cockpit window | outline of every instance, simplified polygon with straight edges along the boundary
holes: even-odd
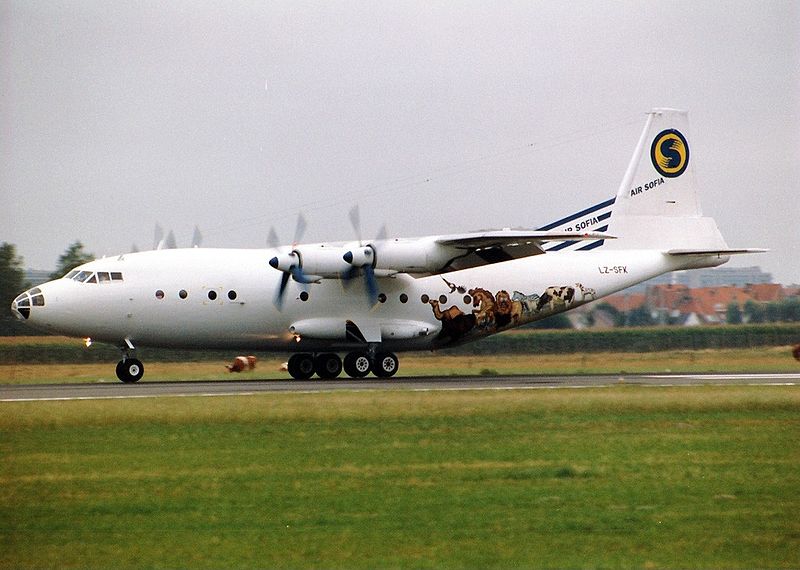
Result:
[[[102,283],[108,283],[114,281],[123,281],[123,276],[121,272],[100,272],[78,271],[74,271],[67,274],[73,276],[70,278],[78,282],[95,284]]]
[[[66,279],[71,279],[80,272],[77,270],[72,270],[63,277]]]

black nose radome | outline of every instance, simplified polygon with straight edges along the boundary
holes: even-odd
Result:
[[[276,269],[278,268],[279,262],[277,256],[269,260],[269,265]]]

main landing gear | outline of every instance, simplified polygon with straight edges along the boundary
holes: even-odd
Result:
[[[372,356],[366,351],[355,351],[347,354],[343,362],[337,354],[331,353],[312,354],[308,353],[300,353],[292,355],[288,362],[288,370],[291,376],[296,379],[310,379],[315,373],[322,379],[333,379],[339,376],[343,369],[347,375],[353,378],[363,378],[371,372],[377,377],[386,378],[393,376],[399,368],[399,361],[395,354],[388,352],[375,352]]]

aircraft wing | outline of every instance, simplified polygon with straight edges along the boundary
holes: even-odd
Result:
[[[542,246],[545,242],[558,241],[593,241],[614,238],[604,233],[592,232],[588,233],[553,231],[503,229],[505,230],[491,230],[439,236],[434,240],[438,245],[464,251],[464,255],[456,257],[448,265],[448,270],[462,269],[517,259],[546,253]]]
[[[573,241],[607,239],[614,239],[609,234],[594,232],[588,233],[530,230],[489,230],[469,233],[440,236],[434,241],[440,244],[455,247],[461,249],[468,249],[490,247],[537,245],[551,241]],[[545,252],[540,247],[540,254]]]

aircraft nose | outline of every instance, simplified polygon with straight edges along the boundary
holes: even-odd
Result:
[[[14,299],[11,304],[11,310],[15,317],[21,320],[26,320],[30,318],[32,307],[41,307],[45,306],[45,299],[40,288],[36,287],[23,293]]]

